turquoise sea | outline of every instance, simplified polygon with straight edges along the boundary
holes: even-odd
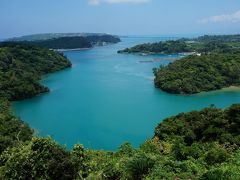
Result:
[[[117,54],[117,50],[121,49],[145,42],[153,42],[165,39],[160,37],[139,37],[123,37],[121,43],[80,51],[69,51],[63,53],[72,61],[73,67],[44,77],[42,83],[50,88],[51,92],[46,94],[40,95],[34,98],[13,103],[13,110],[16,115],[28,123],[33,128],[34,128],[39,136],[45,136],[50,135],[58,142],[65,145],[70,149],[74,143],[80,143],[89,148],[111,150],[116,150],[123,142],[130,142],[136,147],[145,140],[152,137],[154,133],[154,128],[165,118],[183,112],[200,109],[214,104],[218,107],[226,107],[234,103],[240,102],[240,92],[236,91],[218,91],[187,96],[185,95],[174,95],[166,93],[154,87],[152,68],[157,67],[162,64],[166,65],[180,56],[176,55],[135,55]]]

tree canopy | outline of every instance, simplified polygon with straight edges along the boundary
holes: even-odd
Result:
[[[213,54],[197,56],[188,56],[182,59],[176,61],[166,66],[161,66],[160,68],[154,69],[155,78],[154,82],[155,86],[165,91],[170,93],[183,94],[189,94],[198,93],[204,91],[208,91],[220,89],[226,87],[232,86],[236,86],[240,84],[240,53],[220,53],[216,54]]]
[[[4,43],[0,45],[0,97],[4,97],[10,100],[16,100],[28,98],[32,97],[40,93],[47,92],[49,91],[49,89],[40,84],[39,81],[42,75],[49,73],[58,71],[71,66],[71,64],[69,60],[61,54],[47,49],[38,47],[36,46],[19,44],[15,43]]]

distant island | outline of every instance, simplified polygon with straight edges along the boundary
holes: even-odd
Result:
[[[187,39],[189,38],[183,38],[178,40],[172,41],[163,41],[155,43],[148,43],[137,45],[133,47],[124,49],[125,50],[119,50],[118,53],[134,53],[155,54],[169,54],[188,53],[192,54],[203,53],[212,53],[227,52],[232,49],[239,48],[240,48],[240,35],[224,35],[214,36],[204,35],[206,36],[201,36],[197,38]]]
[[[6,40],[6,42],[16,42],[24,44],[32,45],[36,45],[42,47],[59,50],[70,49],[74,49],[91,48],[95,46],[100,46],[108,44],[117,43],[121,41],[119,37],[113,35],[105,34],[99,34],[93,33],[95,34],[87,33],[66,33],[60,34],[62,33],[58,33],[56,34],[42,34],[25,36],[17,38],[14,38]]]
[[[58,38],[65,37],[81,37],[98,36],[103,36],[108,35],[110,34],[102,33],[44,33],[42,34],[38,34],[26,35],[18,37],[10,38],[9,38],[4,41],[35,41],[46,40]],[[119,36],[113,35],[110,36],[117,37]]]
[[[137,45],[131,48],[127,48],[123,50],[119,50],[118,53],[136,53],[153,54],[172,54],[186,52],[190,52],[190,51],[187,46],[187,44],[183,41],[179,41],[180,40],[176,41],[170,41],[154,43],[149,43]]]

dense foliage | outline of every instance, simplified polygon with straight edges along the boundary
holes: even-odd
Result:
[[[70,158],[70,153],[60,146],[48,138],[44,138],[40,139],[38,138],[34,138],[27,144],[20,144],[17,146],[4,152],[0,158],[0,166],[1,164],[0,172],[5,179],[55,179],[73,179],[75,172],[74,165]]]
[[[42,86],[39,82],[42,75],[60,70],[71,66],[71,63],[61,54],[51,51],[47,49],[34,46],[20,44],[10,43],[4,43],[0,45],[0,96],[8,99],[9,100],[17,100],[22,99],[29,98],[41,93],[49,91],[47,87]]]
[[[89,150],[80,145],[76,145],[70,152],[60,146],[49,138],[34,138],[30,141],[9,149],[3,152],[0,157],[0,174],[2,179],[99,179],[144,179],[148,180],[157,179],[204,179],[223,180],[227,179],[231,180],[240,179],[240,115],[240,105],[236,104],[227,109],[218,109],[213,107],[187,113],[183,113],[166,119],[157,126],[154,137],[141,145],[139,149],[135,149],[128,143],[122,145],[117,152]]]
[[[187,45],[184,41],[165,41],[167,42],[149,43],[137,45],[131,48],[127,48],[123,50],[118,51],[118,53],[162,53],[167,54],[176,53],[189,52],[189,48],[188,50]]]
[[[10,105],[8,101],[6,100],[0,99],[0,155],[6,148],[11,147],[12,147],[20,143],[31,139],[32,137],[33,132],[26,123],[25,123],[12,115],[9,109],[10,109]]]
[[[207,35],[201,36],[197,38],[193,39],[200,42],[220,41],[223,42],[240,42],[240,34],[235,34],[237,35]]]
[[[240,53],[224,53],[222,54],[213,54],[198,56],[188,56],[182,59],[169,64],[168,66],[162,66],[158,69],[154,69],[155,78],[154,82],[155,82],[156,87],[160,88],[165,91],[170,93],[187,94],[199,93],[200,92],[220,89],[226,87],[232,86],[240,84]]]
[[[208,142],[208,143],[213,142],[217,142],[220,144],[224,144],[229,146],[233,145],[239,148],[240,144],[240,105],[236,104],[225,110],[214,108],[208,108],[201,111],[194,111],[187,113],[182,113],[176,116],[168,118],[156,128],[155,132],[155,136],[160,140],[164,141],[169,140],[173,141],[177,139],[181,139],[185,144],[190,146],[197,142],[203,143]]]
[[[94,35],[86,36],[85,38],[93,45],[103,45],[105,43],[117,43],[121,41],[119,37],[111,35],[103,34],[105,35]]]

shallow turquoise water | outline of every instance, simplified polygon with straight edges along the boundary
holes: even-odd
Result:
[[[73,62],[73,68],[52,74],[46,77],[42,82],[51,89],[50,93],[38,96],[31,99],[17,102],[13,104],[14,113],[28,123],[37,131],[40,136],[50,135],[59,142],[70,148],[76,143],[82,143],[86,147],[98,149],[114,150],[120,146],[123,142],[130,142],[136,147],[145,140],[153,136],[154,129],[158,123],[167,117],[182,112],[200,109],[214,104],[218,107],[224,107],[240,102],[240,93],[231,91],[220,91],[189,96],[175,95],[171,95],[154,88],[153,79],[152,68],[157,67],[161,64],[168,64],[174,58],[178,58],[178,55],[171,56],[155,55],[147,56],[116,54],[117,50],[144,42],[152,42],[162,39],[151,37],[130,37],[123,38],[121,43],[114,45],[99,47],[90,50],[65,52],[65,55]],[[148,60],[157,60],[153,62],[144,62]]]

